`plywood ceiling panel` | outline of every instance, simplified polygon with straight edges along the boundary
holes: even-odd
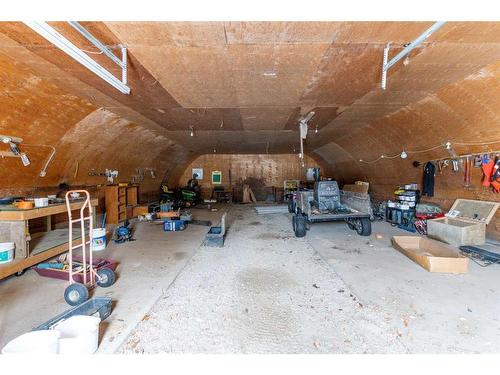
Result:
[[[244,22],[225,22],[225,30],[227,37],[227,43],[232,44],[316,44],[332,43],[342,27],[342,22]]]
[[[402,44],[410,42],[425,31],[429,27],[434,23],[432,22],[345,22],[335,39],[335,43],[339,43],[352,44],[356,43],[375,44],[385,45],[389,42],[396,44]]]
[[[240,109],[236,108],[198,108],[194,109],[186,108],[168,108],[164,109],[158,109],[163,116],[162,122],[167,130],[173,131],[182,130],[191,130],[192,127],[194,131],[203,130],[211,130],[215,131],[224,130],[242,130],[242,123],[240,113]]]
[[[263,108],[241,108],[240,112],[244,130],[282,130],[290,117],[295,110],[293,107],[265,107]]]
[[[448,23],[412,53],[407,66],[401,61],[389,70],[387,90],[380,90],[383,49],[387,42],[392,42],[391,56],[429,27],[433,22],[200,22],[84,22],[85,26],[107,44],[128,46],[131,96],[123,96],[18,22],[0,25],[0,52],[8,55],[11,49],[17,60],[37,71],[34,77],[48,80],[43,84],[50,93],[49,82],[56,82],[61,71],[67,74],[56,83],[66,92],[60,99],[61,103],[72,103],[69,93],[86,98],[93,108],[105,107],[123,117],[132,124],[142,124],[160,137],[174,141],[181,155],[218,152],[237,153],[257,153],[298,152],[297,120],[312,109],[317,113],[311,122],[311,133],[306,142],[306,150],[326,158],[337,158],[339,166],[349,166],[360,173],[355,160],[397,150],[409,135],[418,138],[414,146],[423,147],[432,140],[443,138],[454,125],[461,136],[467,131],[480,138],[490,137],[498,122],[499,90],[500,31],[497,23]],[[84,49],[94,49],[65,23],[55,22],[54,26]],[[95,55],[96,60],[113,69],[103,56]],[[109,126],[115,126],[113,121],[102,121]],[[36,100],[43,100],[44,93],[39,93]],[[127,149],[132,145],[123,141],[122,146]],[[195,131],[193,138],[189,133],[192,126]],[[121,130],[129,127],[115,125]]]
[[[357,99],[361,97],[376,86],[380,77],[381,58],[383,51],[383,46],[373,46],[368,44],[354,45],[353,46],[332,44],[323,57],[322,62],[317,71],[312,77],[304,91],[301,99],[301,103],[312,105],[329,106],[346,106],[351,104]]]

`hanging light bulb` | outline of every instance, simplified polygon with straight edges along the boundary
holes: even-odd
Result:
[[[400,155],[400,156],[402,159],[406,159],[408,156],[408,154],[403,150]]]
[[[190,128],[191,129],[190,134],[191,137],[195,136],[194,135],[194,129],[192,125]]]
[[[316,124],[315,130],[315,134],[319,133],[318,132],[318,127]]]
[[[213,150],[214,154],[215,153],[217,152],[215,147]]]
[[[409,56],[408,54],[405,59],[403,61],[403,65],[405,66],[409,65],[410,61]]]

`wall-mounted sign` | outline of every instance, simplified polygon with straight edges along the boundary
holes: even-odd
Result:
[[[212,171],[212,184],[221,184],[222,180],[222,172],[220,171]]]
[[[191,178],[195,173],[197,176],[196,178],[199,180],[203,180],[203,168],[192,168],[192,173]]]

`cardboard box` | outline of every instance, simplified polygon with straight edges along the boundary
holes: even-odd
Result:
[[[149,209],[148,206],[136,206],[134,207],[133,208],[133,216],[135,217],[139,216],[143,216],[149,213]]]
[[[364,194],[368,194],[369,186],[370,185],[359,184],[355,183],[357,184],[346,184],[344,185],[342,190],[352,192]]]
[[[166,212],[157,212],[155,213],[158,218],[172,218],[181,216],[179,211],[168,211]]]
[[[447,217],[428,220],[427,223],[428,237],[459,247],[465,245],[484,245],[486,240],[486,226],[491,220],[497,210],[500,203],[496,202],[461,199],[457,199],[447,214]]]
[[[468,262],[468,258],[462,255],[453,247],[444,243],[423,237],[417,236],[393,236],[392,241],[393,247],[417,263],[430,272],[451,273],[458,274],[463,273],[467,273]]]

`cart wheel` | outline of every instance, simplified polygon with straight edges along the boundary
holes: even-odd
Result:
[[[355,224],[351,221],[348,221],[346,222],[349,229],[353,230],[357,229],[356,228]]]
[[[14,274],[16,277],[20,277],[20,276],[24,275],[27,270],[28,269],[25,269],[21,270],[17,272]]]
[[[370,218],[361,218],[356,220],[355,224],[356,232],[361,236],[367,236],[371,235],[371,223],[369,219]]]
[[[293,198],[290,198],[288,201],[288,209],[289,213],[293,213],[294,211],[294,205]]]
[[[114,284],[116,278],[115,275],[114,271],[108,268],[102,268],[97,271],[97,276],[98,274],[97,281],[97,285],[104,288],[108,287]]]
[[[88,300],[89,296],[89,292],[87,288],[84,284],[79,283],[70,284],[66,289],[64,293],[64,298],[67,303],[72,306],[78,305]]]
[[[304,237],[306,234],[307,229],[305,228],[307,227],[306,218],[302,215],[294,215],[295,219],[295,228],[294,232],[296,237]]]
[[[292,226],[294,233],[296,229],[296,215],[293,215],[292,218]]]

